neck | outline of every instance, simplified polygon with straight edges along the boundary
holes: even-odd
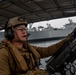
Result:
[[[22,48],[23,44],[22,42],[12,42],[13,44],[19,48]]]

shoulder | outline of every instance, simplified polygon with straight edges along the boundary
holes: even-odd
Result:
[[[8,56],[8,51],[5,45],[1,43],[0,44],[0,56]]]
[[[0,49],[5,47],[5,44],[4,44],[0,42]]]

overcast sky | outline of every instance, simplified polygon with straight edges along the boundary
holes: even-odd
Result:
[[[68,23],[69,23],[68,19],[72,19],[72,21],[76,23],[76,15],[75,17],[71,17],[65,18],[55,19],[47,21],[39,22],[34,23],[32,27],[36,27],[41,26],[47,27],[46,23],[47,25],[47,23],[52,24],[50,25],[56,28],[59,28],[64,27],[62,26]]]

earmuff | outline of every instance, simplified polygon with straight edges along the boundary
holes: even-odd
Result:
[[[14,38],[14,33],[12,29],[12,27],[7,27],[8,20],[7,23],[5,25],[5,35],[4,35],[6,39],[11,40]]]
[[[12,29],[13,28],[7,28],[7,30],[5,32],[5,38],[9,40],[12,40],[14,37],[14,33]]]

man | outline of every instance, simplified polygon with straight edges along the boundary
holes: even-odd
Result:
[[[0,75],[48,75],[48,73],[42,70],[37,69],[36,60],[42,58],[50,56],[54,54],[65,42],[67,40],[71,37],[70,35],[66,37],[66,38],[61,41],[60,42],[48,47],[39,47],[33,46],[28,43],[27,42],[28,35],[27,32],[27,23],[23,18],[19,17],[16,17],[9,19],[5,26],[5,38],[7,39],[3,40],[2,41],[0,48]]]

